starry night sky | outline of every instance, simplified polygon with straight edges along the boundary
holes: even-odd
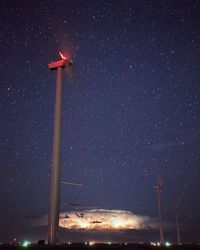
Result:
[[[154,187],[157,181],[158,168],[163,178],[162,207],[164,221],[173,225],[164,231],[166,239],[175,240],[175,207],[180,207],[181,241],[200,241],[200,200],[199,196],[200,184],[199,180],[200,166],[200,109],[200,2],[196,0],[170,1],[138,0],[92,1],[86,0],[28,1],[0,0],[0,112],[1,116],[0,137],[0,199],[1,203],[0,214],[0,241],[10,240],[14,237],[34,239],[46,238],[47,226],[33,226],[32,221],[48,214],[52,143],[55,88],[56,72],[49,72],[48,63],[59,58],[58,51],[69,53],[75,64],[73,80],[64,71],[63,84],[62,174],[62,181],[81,183],[83,187],[70,186],[61,184],[61,212],[74,210],[78,207],[125,210],[140,215],[146,215],[157,219],[157,199]],[[75,232],[61,229],[62,240],[81,240],[97,238],[101,239],[137,241],[142,240],[159,239],[158,230],[115,232],[106,237],[104,233]]]

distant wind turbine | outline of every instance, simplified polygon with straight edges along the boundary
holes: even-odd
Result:
[[[163,223],[161,209],[161,204],[160,195],[162,190],[163,184],[159,171],[158,174],[158,182],[156,186],[154,187],[157,193],[158,205],[159,222],[160,240],[160,244],[163,245],[164,245],[164,240],[163,227]]]
[[[177,245],[180,245],[181,244],[180,237],[180,231],[179,216],[179,208],[176,208],[176,223],[177,237]]]

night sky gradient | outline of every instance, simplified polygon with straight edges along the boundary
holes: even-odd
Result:
[[[7,241],[14,238],[34,240],[47,238],[47,226],[35,225],[34,221],[48,215],[52,143],[56,72],[49,72],[48,63],[58,59],[58,51],[69,53],[75,64],[73,80],[65,70],[63,80],[63,119],[62,142],[62,181],[81,183],[83,187],[65,185],[61,183],[61,212],[90,209],[126,210],[138,215],[157,218],[157,199],[154,187],[157,182],[157,171],[161,173],[164,185],[161,199],[163,216],[165,223],[164,233],[165,239],[176,241],[175,220],[175,208],[180,207],[181,238],[183,242],[200,241],[200,180],[200,2],[196,0],[171,0],[167,1],[145,0],[115,0],[110,1],[68,0],[48,0],[10,1],[0,0],[0,112],[1,116],[0,137],[0,242]],[[61,229],[61,240],[81,241],[85,240],[146,241],[159,239],[158,229],[138,230],[131,230],[116,232],[90,232],[67,230]]]

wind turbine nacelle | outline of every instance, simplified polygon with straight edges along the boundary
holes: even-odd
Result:
[[[59,60],[48,64],[48,68],[51,70],[57,70],[58,66],[59,67],[65,68],[67,66],[71,66],[73,65],[73,61],[70,59],[66,59],[68,60],[61,59],[63,60]]]

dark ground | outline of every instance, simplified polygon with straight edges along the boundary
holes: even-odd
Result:
[[[34,249],[43,250],[41,249],[48,250],[56,249],[59,250],[65,250],[63,249],[70,250],[82,250],[80,249],[87,250],[92,250],[90,249],[99,250],[105,250],[103,249],[110,250],[132,250],[130,249],[139,250],[162,250],[166,249],[173,250],[195,250],[199,249],[200,250],[200,245],[186,245],[178,246],[162,247],[145,245],[133,244],[122,245],[118,244],[107,245],[105,244],[98,244],[91,246],[87,246],[83,244],[73,244],[71,245],[47,246],[49,245],[41,246],[33,245],[26,247],[18,246],[4,245],[0,245],[0,249],[5,250],[13,249],[14,250],[19,250],[23,249],[36,250]]]

